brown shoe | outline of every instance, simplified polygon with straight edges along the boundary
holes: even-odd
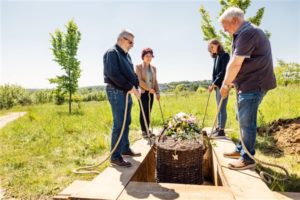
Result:
[[[123,151],[122,156],[126,156],[137,157],[141,156],[141,153],[137,153],[130,149],[129,150],[129,151],[124,152]]]
[[[228,164],[229,169],[236,170],[242,170],[251,169],[255,168],[256,164],[255,161],[251,160],[245,160],[241,158],[242,159],[239,159],[233,162]]]
[[[240,153],[236,151],[232,151],[234,152],[227,152],[226,154],[226,152],[222,155],[226,158],[239,159],[240,157]]]

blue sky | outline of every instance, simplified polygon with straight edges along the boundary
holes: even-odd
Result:
[[[53,56],[50,50],[50,34],[57,28],[65,31],[64,25],[73,17],[83,35],[79,47],[78,58],[81,62],[82,75],[79,81],[79,86],[103,85],[103,70],[102,57],[106,50],[115,44],[118,33],[125,28],[131,29],[135,34],[135,46],[130,52],[134,65],[141,62],[140,54],[142,49],[146,47],[153,48],[155,57],[152,63],[158,68],[158,80],[162,83],[174,81],[189,80],[188,81],[210,79],[212,71],[212,60],[207,51],[207,44],[203,39],[200,27],[201,17],[198,11],[202,4],[209,11],[217,29],[222,29],[216,20],[221,6],[218,0],[202,1],[73,1],[69,0],[61,1],[16,1],[0,0],[1,15],[0,44],[1,65],[0,74],[0,85],[7,83],[20,85],[26,88],[51,88],[55,85],[50,85],[48,79],[62,73],[58,64],[53,61]],[[246,18],[255,14],[256,10],[261,7],[266,7],[261,27],[272,32],[271,40],[274,62],[279,58],[289,62],[300,62],[300,0],[261,0],[253,1],[246,14]]]

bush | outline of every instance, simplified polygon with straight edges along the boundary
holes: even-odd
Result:
[[[0,109],[9,109],[17,105],[28,105],[32,103],[32,101],[29,94],[25,89],[21,87],[16,85],[11,85],[7,84],[3,86],[0,86]]]
[[[53,101],[53,95],[51,90],[39,90],[35,92],[32,95],[33,102],[36,104],[42,104],[49,103]]]
[[[208,90],[206,88],[202,87],[198,87],[197,92],[197,93],[201,93],[199,94],[204,93]]]

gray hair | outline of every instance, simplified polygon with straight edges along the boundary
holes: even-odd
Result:
[[[236,7],[230,7],[228,8],[227,8],[219,18],[219,22],[222,22],[224,20],[231,20],[233,18],[237,18],[241,20],[242,21],[244,21],[244,13],[240,8]]]
[[[120,34],[118,36],[118,40],[124,37],[127,38],[129,36],[134,37],[134,34],[132,33],[133,32],[127,29],[123,29],[125,30],[122,30]]]

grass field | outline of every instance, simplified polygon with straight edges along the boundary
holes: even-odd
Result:
[[[92,179],[94,175],[76,175],[72,173],[73,169],[80,166],[97,162],[110,147],[110,129],[112,122],[111,110],[108,101],[100,102],[82,103],[79,109],[74,103],[74,113],[69,116],[67,105],[59,106],[51,104],[14,108],[14,111],[28,111],[27,115],[19,119],[0,130],[0,176],[7,195],[20,199],[46,199],[57,193],[73,181],[77,179]],[[280,118],[292,118],[300,116],[300,97],[299,86],[285,88],[281,87],[269,92],[262,102],[258,118],[259,125],[267,123]],[[161,97],[161,103],[165,118],[169,117],[181,111],[194,114],[202,123],[208,93],[197,94],[195,93],[184,96],[167,95]],[[263,137],[258,137],[258,142],[257,157],[263,160],[281,164],[288,168],[294,178],[288,184],[274,183],[270,187],[277,190],[294,191],[300,191],[296,183],[300,177],[300,157],[295,155],[286,155],[276,159],[271,154],[267,154],[260,150],[267,139]],[[234,109],[235,99],[233,90],[228,105],[228,117],[227,128],[234,129],[229,135],[234,138],[238,138],[238,125],[235,119],[235,113]],[[139,126],[139,106],[135,99],[132,114],[132,121],[130,137],[132,141],[140,137]],[[205,126],[211,126],[216,113],[215,97],[212,93],[206,118]],[[157,101],[155,101],[152,114],[152,126],[162,126],[162,120]],[[9,112],[1,111],[0,116]]]

